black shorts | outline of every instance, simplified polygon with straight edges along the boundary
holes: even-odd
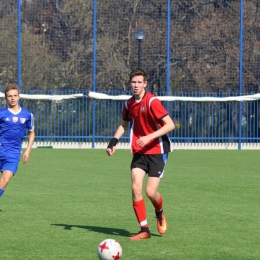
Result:
[[[168,157],[168,153],[164,154],[160,154],[150,155],[135,153],[131,163],[130,169],[137,168],[139,168],[143,170],[147,173],[149,177],[157,177],[162,178],[163,176],[164,170]]]

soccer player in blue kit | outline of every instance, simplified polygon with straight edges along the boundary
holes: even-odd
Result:
[[[17,172],[18,166],[22,152],[22,144],[26,129],[29,129],[28,136],[28,144],[27,148],[23,154],[22,159],[24,164],[28,162],[30,155],[31,150],[34,140],[35,136],[34,125],[34,121],[33,114],[27,110],[20,107],[19,104],[20,95],[19,93],[19,89],[17,85],[8,85],[5,90],[5,98],[9,107],[0,109],[0,169],[1,173],[0,184],[0,196],[2,196],[10,180],[15,174]]]

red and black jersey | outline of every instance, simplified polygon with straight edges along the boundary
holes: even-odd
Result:
[[[125,102],[124,109],[123,107],[122,117],[124,121],[130,121],[131,125],[130,141],[131,145],[132,154],[138,153],[145,154],[162,154],[167,153],[171,151],[171,144],[169,139],[167,135],[162,136],[159,138],[154,139],[149,143],[143,147],[137,146],[136,142],[140,137],[145,136],[156,131],[164,125],[162,118],[168,115],[167,111],[163,106],[160,100],[154,95],[148,92],[146,92],[144,96],[140,101],[135,99],[135,97],[133,96]]]

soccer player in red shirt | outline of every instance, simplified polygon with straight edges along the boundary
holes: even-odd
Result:
[[[148,174],[148,178],[145,191],[147,196],[154,206],[157,220],[157,227],[160,234],[164,234],[168,227],[163,209],[163,200],[161,195],[158,191],[158,187],[163,174],[168,155],[171,150],[171,142],[166,134],[175,128],[174,123],[163,106],[158,98],[145,90],[147,85],[147,74],[143,69],[138,68],[131,71],[129,82],[132,88],[134,95],[129,99],[125,103],[122,114],[122,120],[120,126],[118,127],[114,136],[110,141],[106,151],[110,157],[115,153],[118,139],[123,135],[129,121],[131,125],[130,140],[133,157],[131,164],[132,194],[133,208],[137,219],[142,230],[137,234],[128,238],[131,240],[137,240],[150,238],[151,236],[147,221],[145,201],[142,195],[142,188],[145,175]]]

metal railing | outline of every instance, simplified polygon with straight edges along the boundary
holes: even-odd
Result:
[[[21,100],[21,106],[29,110],[34,114],[36,129],[36,142],[74,142],[83,143],[87,142],[100,143],[106,143],[114,134],[121,121],[121,112],[125,101],[101,100],[95,100],[87,98],[87,94],[79,90],[76,93],[83,93],[84,97],[75,99],[58,101],[30,100]],[[243,102],[196,102],[170,101],[161,103],[168,108],[169,114],[174,121],[176,126],[175,130],[170,133],[171,140],[175,143],[240,143],[259,143],[259,101]],[[173,96],[207,97],[225,96],[227,93],[193,92],[173,93]],[[50,91],[34,90],[32,91],[27,91],[26,94],[50,94]],[[132,94],[127,91],[114,91],[106,92],[102,92],[113,95]],[[119,142],[129,143],[129,128]],[[73,90],[54,92],[61,95],[76,94]],[[240,104],[242,107],[242,120],[239,119]],[[4,100],[1,98],[2,106],[4,106]],[[157,95],[164,95],[164,93],[157,93]],[[253,93],[242,93],[245,95]],[[228,96],[237,95],[235,93]]]

